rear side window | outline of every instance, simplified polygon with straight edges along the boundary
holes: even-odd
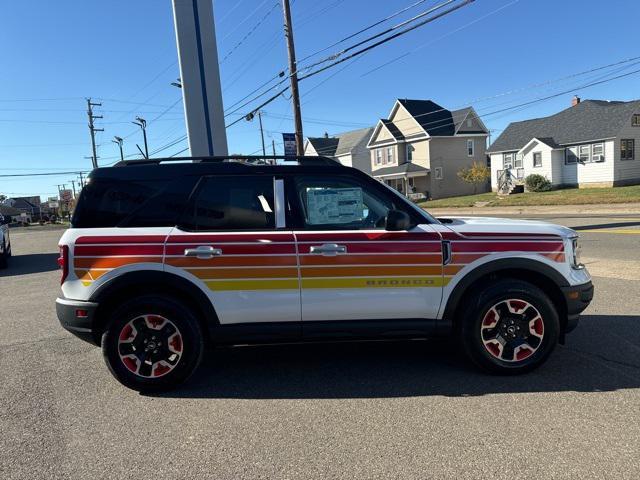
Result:
[[[140,227],[175,226],[180,214],[184,211],[188,197],[195,183],[195,179],[186,178],[167,180],[131,180],[99,178],[89,182],[84,188],[81,195],[72,220],[72,227],[77,228]]]
[[[181,223],[183,229],[195,231],[236,230],[266,230],[275,228],[274,183],[273,177],[264,175],[258,176],[243,176],[227,176],[207,177],[203,179]]]

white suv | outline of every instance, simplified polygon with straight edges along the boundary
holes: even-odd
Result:
[[[546,223],[493,219],[435,219],[395,191],[365,174],[323,158],[297,158],[296,165],[270,165],[262,158],[229,157],[136,161],[93,171],[80,197],[70,228],[61,237],[62,296],[57,300],[57,314],[63,326],[80,337],[101,345],[108,367],[118,380],[131,388],[146,390],[169,388],[185,380],[198,366],[205,344],[311,341],[320,339],[411,338],[456,335],[470,358],[484,369],[499,373],[523,373],[540,365],[575,324],[594,294],[590,276],[578,259],[577,233],[567,228]]]

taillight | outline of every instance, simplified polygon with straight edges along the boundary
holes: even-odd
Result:
[[[59,256],[57,262],[61,270],[61,277],[60,284],[64,283],[68,275],[69,269],[69,248],[66,244],[62,246],[59,246]]]

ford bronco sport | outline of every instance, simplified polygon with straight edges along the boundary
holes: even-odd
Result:
[[[484,218],[435,219],[394,190],[359,171],[321,157],[298,157],[293,165],[281,158],[274,166],[266,158],[214,157],[132,161],[94,170],[80,196],[71,226],[60,239],[61,295],[57,301],[57,316],[64,327],[79,337],[101,346],[108,369],[123,385],[140,390],[158,390],[173,387],[188,378],[198,366],[205,345],[343,339],[412,338],[456,335],[469,358],[482,368],[497,373],[513,374],[529,371],[543,363],[566,333],[572,330],[594,294],[589,273],[579,262],[577,233],[567,228],[546,223]]]

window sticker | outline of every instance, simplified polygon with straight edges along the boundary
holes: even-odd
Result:
[[[337,224],[357,222],[362,221],[364,212],[363,199],[363,193],[361,188],[337,188],[333,189],[319,188],[307,188],[307,211],[309,224]]]

